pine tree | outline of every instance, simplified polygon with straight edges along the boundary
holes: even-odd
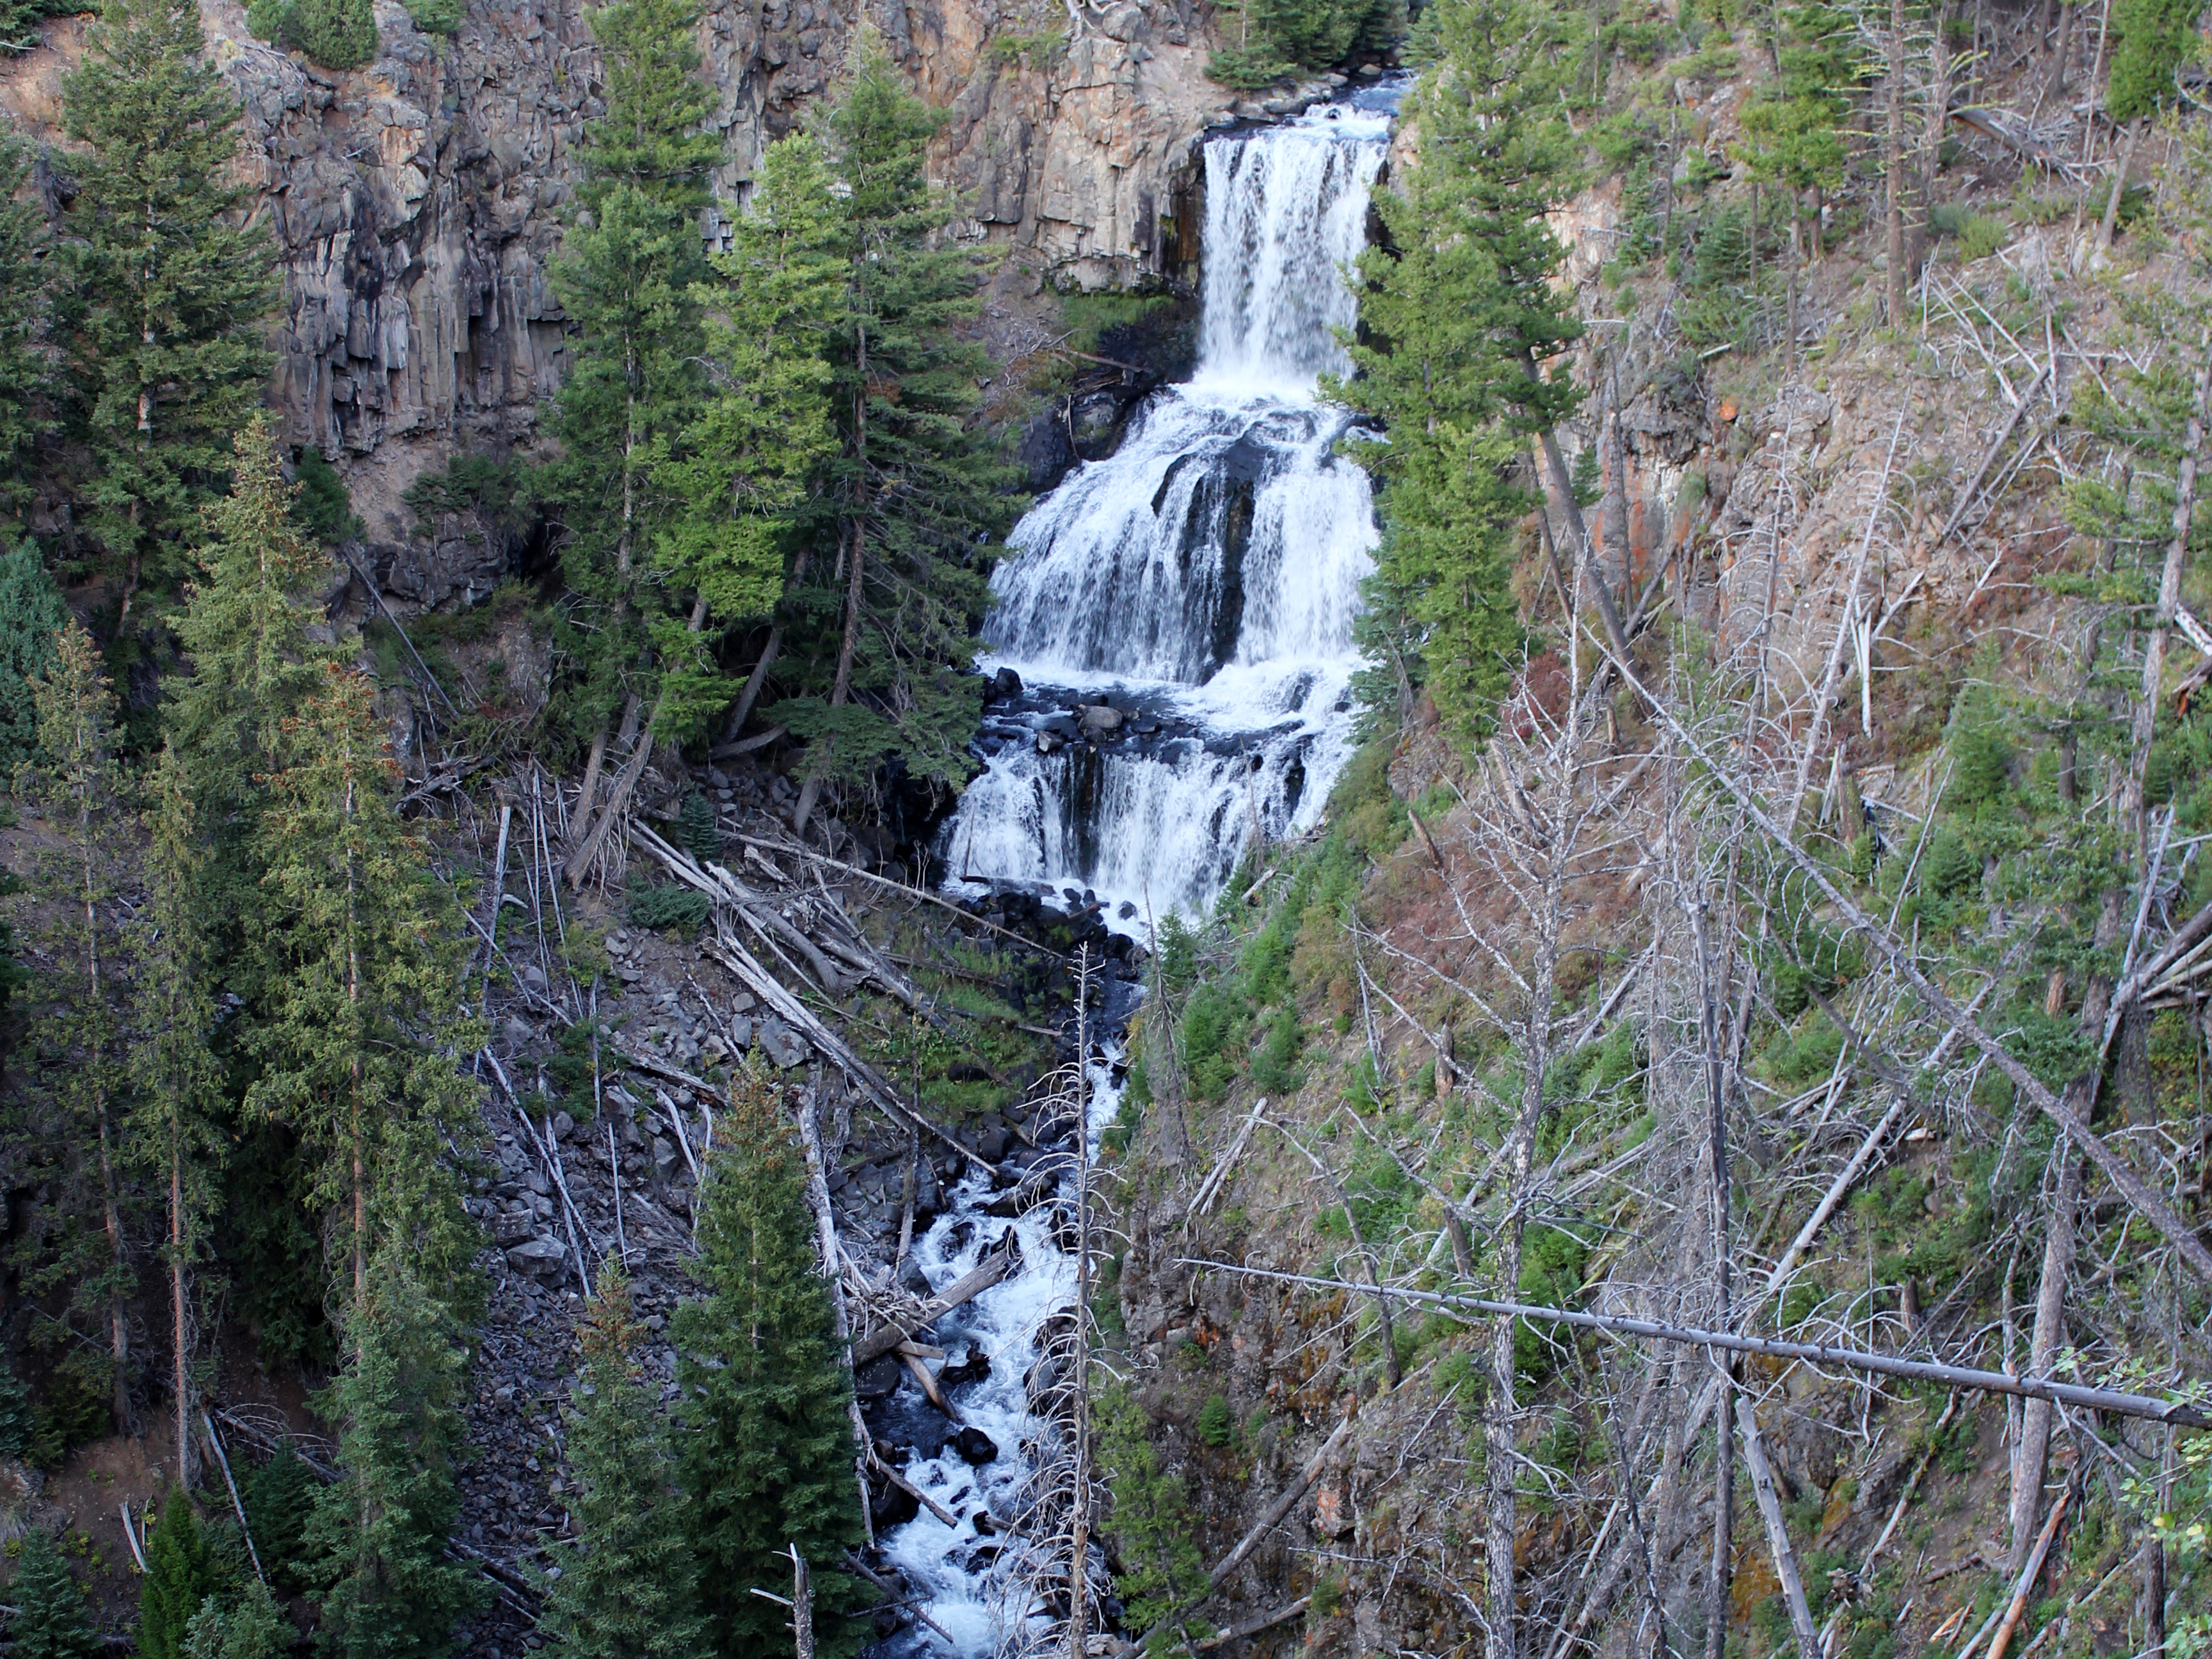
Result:
[[[974,770],[966,750],[980,721],[980,684],[950,669],[974,653],[992,553],[1021,505],[1012,493],[1017,475],[994,435],[978,427],[979,386],[991,373],[984,347],[963,335],[979,311],[979,255],[943,233],[953,210],[927,186],[924,151],[942,118],[907,88],[878,39],[863,32],[851,88],[827,119],[845,198],[847,274],[843,307],[829,335],[838,453],[828,470],[812,568],[832,578],[813,613],[839,618],[835,638],[803,641],[799,694],[777,707],[776,716],[808,743],[805,783],[795,817],[802,829],[823,783],[866,784],[892,757],[913,777],[956,790]]]
[[[864,1540],[851,1465],[848,1382],[841,1362],[828,1292],[817,1272],[802,1156],[767,1084],[750,1075],[740,1081],[702,1194],[699,1270],[708,1294],[680,1308],[672,1326],[688,1422],[681,1451],[693,1542],[712,1646],[721,1653],[779,1654],[788,1645],[781,1609],[750,1592],[788,1582],[790,1546],[817,1568],[815,1625],[817,1653],[828,1659],[852,1653],[868,1635],[849,1579],[822,1569]]]
[[[217,1115],[224,1102],[224,1077],[210,1046],[216,1018],[204,917],[208,904],[207,867],[183,762],[173,744],[165,745],[151,780],[145,871],[149,895],[134,931],[136,967],[132,1018],[136,1039],[130,1065],[136,1094],[125,1126],[135,1163],[157,1180],[165,1195],[167,1227],[162,1252],[170,1279],[173,1400],[181,1482],[192,1479],[191,1273],[204,1249],[225,1136]],[[197,1597],[179,1613],[171,1647],[181,1641],[182,1625],[198,1608]],[[180,1659],[178,1651],[167,1651],[159,1659]]]
[[[394,1207],[383,1223],[422,1229],[410,1250],[435,1244],[447,1274],[459,1271],[449,1180],[439,1188],[434,1152],[440,1135],[458,1131],[472,1106],[474,1085],[454,1072],[449,1045],[473,1048],[473,1032],[456,1024],[461,966],[453,892],[429,872],[423,844],[398,818],[392,799],[397,769],[365,676],[327,662],[321,685],[280,733],[284,764],[271,778],[254,849],[261,871],[262,905],[256,920],[262,996],[245,1045],[263,1068],[246,1095],[248,1114],[289,1127],[315,1161],[309,1188],[317,1203],[339,1206],[354,1300],[365,1296],[371,1243],[379,1228],[371,1196],[380,1188]]]
[[[21,197],[29,169],[23,148],[13,139],[0,136],[0,542],[7,538],[7,520],[19,511],[31,493],[33,447],[50,423],[48,370],[40,343],[51,316],[52,267],[44,251],[47,228],[35,203]],[[0,3],[0,16],[9,9]]]
[[[240,112],[235,94],[205,58],[196,0],[108,0],[81,65],[64,82],[66,131],[89,151],[76,161],[78,190],[68,213],[76,304],[67,343],[68,368],[91,471],[82,482],[78,521],[100,546],[123,588],[125,615],[141,580],[165,583],[182,574],[200,505],[216,493],[229,461],[229,440],[260,394],[271,360],[258,325],[277,294],[275,254],[264,224],[243,218],[253,191],[234,168]]]
[[[80,1213],[88,1217],[70,1227],[64,1246],[34,1284],[75,1279],[75,1295],[88,1309],[97,1309],[109,1329],[108,1361],[116,1423],[130,1426],[128,1297],[133,1286],[125,1232],[124,1175],[117,1118],[119,1076],[117,1024],[112,1002],[117,951],[111,902],[117,846],[119,781],[112,755],[115,701],[92,639],[72,617],[58,636],[54,660],[46,675],[33,682],[40,741],[46,759],[43,792],[58,844],[47,861],[57,904],[56,956],[67,964],[58,1005],[42,1024],[39,1047],[58,1060],[52,1089],[67,1139],[58,1151],[66,1187],[84,1194]],[[76,1174],[88,1155],[94,1169]]]
[[[52,1534],[42,1527],[32,1527],[23,1535],[9,1596],[15,1610],[6,1622],[12,1659],[97,1659],[103,1645],[93,1627],[84,1595],[71,1574]]]
[[[0,550],[0,775],[10,775],[33,756],[37,742],[37,717],[31,689],[32,678],[46,672],[52,659],[56,638],[70,614],[35,544],[27,537]]]
[[[828,372],[821,346],[842,278],[837,207],[816,145],[799,136],[773,144],[764,156],[751,206],[731,230],[732,249],[713,260],[717,283],[695,289],[705,336],[691,348],[708,380],[695,416],[654,466],[653,486],[675,506],[649,544],[647,578],[637,592],[659,596],[643,609],[653,672],[631,675],[632,686],[654,685],[653,702],[640,740],[567,866],[572,880],[580,880],[625,805],[654,742],[684,743],[702,733],[729,702],[730,689],[716,656],[721,635],[734,623],[767,615],[782,590],[785,554],[805,506],[811,478],[833,448],[827,416]],[[735,717],[740,725],[760,681],[757,672]]]
[[[1850,124],[1850,91],[1857,77],[1851,15],[1829,0],[1796,0],[1773,7],[1764,21],[1777,71],[1745,104],[1742,121],[1745,159],[1754,179],[1784,191],[1790,198],[1792,242],[1805,218],[1801,203],[1806,191],[1817,192],[1810,222],[1814,253],[1820,249],[1817,193],[1840,185],[1849,156],[1845,143]]]
[[[283,479],[274,436],[265,416],[257,413],[236,434],[233,489],[205,509],[198,574],[173,624],[191,669],[167,709],[166,722],[185,769],[200,831],[210,850],[211,947],[234,981],[251,963],[239,934],[258,906],[254,840],[268,794],[258,780],[281,769],[283,725],[321,684],[331,652],[309,641],[307,608],[295,598],[327,564],[325,556],[299,530],[294,512],[295,491]],[[246,978],[236,987],[252,1000],[255,987]]]
[[[629,1285],[618,1266],[603,1266],[595,1295],[578,1328],[583,1374],[568,1435],[568,1465],[580,1490],[571,1509],[584,1542],[547,1594],[546,1625],[579,1659],[692,1659],[708,1651],[697,1606],[697,1574],[686,1530],[687,1499],[672,1484],[675,1455],[654,1389],[647,1384],[638,1360],[643,1332],[630,1313]]]
[[[222,1577],[182,1485],[171,1488],[159,1522],[148,1535],[146,1571],[141,1590],[141,1615],[136,1645],[142,1659],[185,1659],[189,1627],[206,1600],[221,1588]]]
[[[706,392],[700,362],[702,282],[708,274],[700,224],[721,141],[702,129],[715,94],[697,72],[696,9],[685,0],[612,0],[592,13],[591,24],[605,58],[606,109],[585,131],[577,209],[550,276],[574,328],[574,372],[558,396],[554,423],[564,455],[545,482],[568,533],[563,560],[568,585],[588,609],[592,627],[567,638],[584,674],[574,700],[581,729],[593,732],[578,825],[590,823],[615,708],[627,704],[629,728],[653,687],[640,592],[653,540],[683,504],[657,477]],[[649,730],[639,733],[638,771],[653,739]]]
[[[728,684],[706,645],[734,623],[767,617],[782,595],[787,559],[812,477],[835,448],[829,416],[830,370],[822,351],[823,334],[836,310],[843,276],[839,210],[820,147],[811,137],[796,134],[771,145],[763,157],[752,200],[731,230],[732,247],[711,260],[715,279],[708,290],[704,357],[710,366],[711,392],[659,480],[686,507],[656,540],[652,563],[665,593],[693,596],[702,607],[706,633],[684,638],[667,616],[654,629],[663,676],[663,706],[654,727],[678,743],[697,735],[729,703]]]
[[[1207,1572],[1195,1540],[1195,1525],[1182,1478],[1160,1468],[1145,1412],[1123,1386],[1116,1385],[1100,1398],[1097,1406],[1099,1468],[1112,1494],[1112,1510],[1106,1525],[1123,1567],[1115,1577],[1115,1590],[1124,1601],[1128,1628],[1140,1633],[1194,1604],[1207,1590]]]
[[[483,1601],[483,1581],[444,1553],[459,1509],[455,1462],[465,1431],[459,1407],[467,1365],[464,1332],[419,1273],[407,1241],[395,1237],[377,1251],[346,1322],[346,1366],[320,1408],[340,1425],[338,1456],[343,1479],[318,1494],[307,1534],[314,1576],[322,1587],[320,1642],[333,1659],[441,1659],[453,1650],[456,1629]]]
[[[1388,442],[1355,444],[1359,459],[1381,480],[1383,538],[1361,641],[1383,666],[1364,687],[1367,696],[1407,702],[1417,685],[1427,689],[1448,728],[1464,742],[1479,738],[1518,664],[1523,638],[1510,584],[1515,527],[1537,502],[1520,480],[1529,437],[1549,447],[1553,428],[1575,408],[1577,393],[1565,378],[1540,372],[1581,333],[1578,322],[1550,283],[1562,252],[1542,216],[1571,186],[1571,152],[1556,95],[1546,98],[1568,61],[1556,18],[1541,0],[1482,0],[1438,16],[1439,64],[1422,79],[1408,112],[1423,136],[1419,164],[1409,169],[1403,191],[1376,196],[1388,234],[1361,258],[1361,342],[1349,346],[1359,376],[1324,390],[1386,426]]]
[[[183,1659],[276,1659],[289,1648],[294,1632],[267,1586],[258,1578],[248,1577],[228,1601],[213,1595],[206,1599],[188,1626]]]

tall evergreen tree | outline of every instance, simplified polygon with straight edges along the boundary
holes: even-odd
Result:
[[[643,1331],[630,1312],[629,1284],[617,1266],[603,1266],[595,1295],[578,1328],[583,1370],[568,1436],[568,1465],[581,1490],[572,1509],[583,1543],[547,1595],[546,1624],[579,1659],[696,1659],[709,1651],[697,1605],[697,1573],[687,1533],[687,1499],[674,1485],[675,1455],[654,1389],[647,1385],[638,1360]]]
[[[258,781],[283,766],[283,726],[321,684],[331,653],[310,641],[301,590],[327,566],[325,557],[301,532],[293,512],[295,491],[283,478],[273,431],[258,412],[236,434],[232,491],[205,508],[197,574],[173,626],[191,667],[167,710],[167,726],[182,763],[200,834],[210,849],[213,948],[234,969],[242,965],[240,931],[257,908],[256,827],[268,796]],[[252,1000],[250,980],[237,988]]]
[[[125,613],[141,580],[165,583],[183,574],[200,504],[215,494],[229,462],[229,440],[258,396],[272,361],[259,325],[277,294],[275,257],[266,225],[243,219],[252,193],[234,169],[240,113],[237,97],[204,55],[197,0],[109,0],[89,36],[85,60],[64,82],[66,131],[88,150],[76,161],[78,190],[70,206],[71,278],[76,293],[66,352],[91,470],[81,483],[79,521],[98,544],[122,590]]]
[[[749,1075],[740,1081],[702,1194],[699,1268],[708,1294],[680,1308],[672,1326],[688,1419],[682,1452],[693,1543],[712,1647],[725,1653],[768,1656],[787,1646],[782,1611],[750,1591],[787,1582],[792,1545],[817,1570],[815,1624],[817,1653],[828,1659],[854,1652],[868,1633],[850,1579],[823,1569],[865,1539],[852,1473],[848,1394],[827,1290],[817,1270],[802,1157],[769,1084]]]
[[[9,775],[31,758],[38,744],[37,718],[31,687],[32,679],[46,672],[52,659],[56,640],[70,614],[35,544],[27,537],[0,547],[0,774]]]
[[[118,848],[119,779],[112,756],[115,701],[92,639],[72,617],[58,637],[54,659],[46,675],[33,683],[40,739],[46,761],[42,791],[58,842],[47,861],[57,920],[56,955],[68,965],[58,1002],[40,1031],[39,1047],[55,1064],[52,1086],[66,1143],[55,1149],[64,1189],[82,1195],[64,1226],[61,1247],[33,1284],[71,1280],[78,1304],[98,1313],[109,1329],[108,1360],[116,1423],[131,1427],[128,1297],[132,1285],[126,1231],[118,1110],[118,1032],[113,1004],[117,955],[112,886]]]
[[[180,1484],[192,1481],[191,1272],[203,1253],[223,1146],[224,1078],[210,1045],[216,1016],[204,916],[208,904],[207,869],[183,762],[173,744],[165,744],[151,780],[145,864],[148,898],[134,927],[133,1103],[125,1125],[136,1164],[161,1183],[167,1218],[162,1253],[170,1281],[173,1401]],[[182,1607],[162,1659],[180,1659],[184,1626],[198,1610],[197,1596]]]
[[[654,684],[653,702],[641,739],[568,861],[571,879],[580,879],[622,811],[655,742],[685,742],[701,734],[730,700],[716,652],[732,624],[769,614],[783,586],[783,564],[813,476],[834,448],[828,417],[829,371],[821,348],[843,280],[839,211],[817,145],[797,135],[769,147],[748,210],[731,229],[732,248],[712,261],[717,281],[694,290],[704,331],[691,349],[707,380],[695,416],[654,466],[653,487],[676,505],[651,541],[640,593],[650,650],[650,672],[633,675],[632,685]]]
[[[567,535],[564,564],[569,586],[590,609],[593,628],[568,637],[584,679],[575,702],[580,728],[593,734],[578,819],[588,823],[617,708],[630,736],[652,684],[640,591],[653,538],[683,504],[657,476],[702,401],[700,283],[708,274],[700,222],[721,141],[702,129],[715,95],[698,73],[697,9],[686,0],[611,0],[590,16],[605,60],[606,109],[585,131],[577,210],[550,274],[574,328],[573,374],[558,397],[554,425],[564,454],[548,481]]]
[[[452,1651],[457,1626],[483,1603],[483,1581],[444,1553],[459,1508],[455,1462],[465,1433],[459,1407],[466,1363],[464,1334],[450,1310],[419,1274],[409,1241],[395,1236],[376,1252],[345,1324],[345,1369],[325,1398],[324,1413],[341,1425],[338,1456],[343,1479],[318,1493],[307,1540],[322,1594],[319,1644],[337,1659],[441,1659]]]
[[[1545,0],[1478,0],[1440,12],[1435,26],[1440,59],[1419,84],[1408,113],[1422,135],[1420,158],[1401,191],[1377,194],[1388,235],[1362,258],[1361,342],[1349,345],[1359,376],[1327,390],[1387,427],[1388,443],[1357,445],[1360,459],[1382,480],[1382,543],[1363,639],[1401,701],[1423,680],[1448,726],[1464,741],[1478,738],[1516,665],[1522,635],[1510,584],[1515,526],[1536,501],[1521,480],[1529,438],[1544,442],[1577,402],[1573,386],[1542,370],[1581,331],[1569,305],[1550,286],[1561,252],[1543,216],[1571,185],[1571,151],[1555,88],[1568,64],[1559,21]]]
[[[776,715],[807,742],[806,778],[796,817],[802,829],[824,783],[866,784],[892,757],[913,776],[957,789],[974,769],[965,750],[980,721],[980,684],[950,668],[974,653],[992,555],[1021,505],[1012,493],[1018,477],[994,436],[978,426],[979,385],[989,377],[988,355],[967,328],[979,312],[980,255],[943,233],[954,209],[927,186],[924,151],[942,118],[908,89],[878,40],[863,33],[852,84],[827,120],[845,199],[846,282],[843,306],[829,334],[838,453],[828,468],[812,569],[830,578],[811,613],[835,623],[835,635],[803,642],[796,695],[779,706]]]
[[[825,159],[812,137],[793,134],[765,151],[749,209],[731,229],[732,247],[712,259],[714,278],[706,292],[704,356],[710,378],[710,392],[661,478],[685,508],[656,540],[652,563],[664,594],[690,596],[708,629],[686,638],[667,614],[654,627],[663,678],[663,706],[655,726],[679,743],[695,736],[729,703],[728,684],[704,643],[732,623],[768,616],[781,597],[787,558],[813,475],[835,448],[830,415],[830,368],[821,350],[823,333],[836,313],[844,276],[841,217]]]
[[[21,197],[29,167],[22,147],[12,138],[0,137],[0,541],[6,540],[8,520],[16,515],[31,492],[33,447],[52,416],[43,336],[49,325],[52,298],[52,270],[44,217],[34,201]]]
[[[222,1576],[182,1484],[172,1487],[157,1524],[146,1540],[146,1571],[141,1589],[141,1614],[136,1644],[142,1659],[185,1659],[189,1626],[205,1601],[222,1588]]]
[[[285,764],[271,778],[256,844],[264,901],[258,920],[261,997],[246,1045],[263,1068],[246,1096],[249,1114],[289,1125],[315,1161],[310,1188],[318,1203],[340,1206],[353,1300],[365,1297],[379,1180],[397,1211],[386,1221],[414,1223],[439,1132],[458,1128],[473,1101],[473,1085],[456,1073],[450,1056],[461,968],[453,893],[428,871],[423,844],[398,818],[393,799],[397,768],[366,677],[327,662],[321,685],[282,732]]]
[[[9,1596],[15,1609],[5,1623],[12,1659],[98,1659],[103,1645],[92,1625],[85,1596],[70,1573],[53,1534],[44,1527],[32,1527],[23,1535]]]

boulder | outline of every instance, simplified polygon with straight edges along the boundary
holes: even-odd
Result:
[[[562,1271],[566,1257],[564,1246],[548,1237],[537,1237],[507,1249],[505,1255],[509,1266],[516,1273],[535,1276],[555,1276]]]
[[[808,1052],[806,1045],[781,1021],[770,1019],[760,1022],[756,1032],[758,1045],[775,1066],[788,1071],[804,1063]]]
[[[981,1430],[970,1425],[962,1427],[951,1440],[953,1449],[963,1461],[973,1466],[988,1464],[996,1460],[1000,1453],[996,1443]]]

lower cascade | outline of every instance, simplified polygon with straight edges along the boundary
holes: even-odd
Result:
[[[1349,367],[1336,337],[1355,315],[1342,273],[1363,247],[1369,197],[1386,152],[1395,87],[1207,146],[1205,301],[1199,374],[1152,397],[1111,459],[1082,466],[1025,516],[996,575],[984,668],[1012,670],[1022,687],[988,710],[982,742],[987,761],[939,843],[952,892],[1018,887],[1068,906],[1097,901],[1116,930],[1144,937],[1158,916],[1209,907],[1254,843],[1310,826],[1349,750],[1353,617],[1377,537],[1365,474],[1335,453],[1352,417],[1316,397],[1318,375]],[[909,1583],[924,1587],[918,1622],[884,1645],[895,1654],[1014,1655],[1036,1648],[1065,1609],[1038,1591],[1023,1543],[1062,1438],[1053,1420],[1060,1360],[1049,1340],[1076,1294],[1073,1158],[1053,1200],[1014,1215],[987,1176],[969,1174],[947,1193],[945,1211],[915,1245],[908,1288],[941,1293],[1000,1250],[1014,1253],[1007,1275],[938,1324],[957,1425],[905,1389],[875,1396],[870,1431],[906,1450],[902,1476],[927,1501],[881,1540]],[[1084,1056],[1086,1147],[1119,1109],[1117,1055],[1107,1046]]]
[[[981,743],[987,763],[944,831],[939,851],[952,892],[1018,885],[1069,907],[1097,902],[1116,930],[1144,937],[1160,915],[1206,909],[1255,843],[1310,828],[1349,750],[1353,617],[1377,537],[1366,475],[1335,451],[1352,417],[1316,397],[1318,376],[1350,367],[1337,337],[1356,317],[1344,272],[1363,248],[1370,195],[1386,155],[1395,88],[1385,86],[1283,125],[1216,139],[1207,145],[1200,356],[1195,377],[1152,395],[1110,459],[1082,465],[1026,515],[1010,538],[1014,555],[994,573],[983,668],[1012,671],[1022,689],[988,709]]]

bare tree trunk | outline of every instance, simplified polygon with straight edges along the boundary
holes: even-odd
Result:
[[[2111,246],[2135,151],[2148,125],[2148,116],[2139,114],[2131,125],[2123,144],[2111,191],[2100,224],[2096,246],[2097,252],[2103,253]]]
[[[1756,1501],[1767,1534],[1778,1577],[1784,1590],[1791,1626],[1798,1643],[1799,1659],[1821,1659],[1818,1633],[1814,1627],[1797,1563],[1789,1536],[1780,1500],[1765,1454],[1751,1400],[1739,1395],[1735,1407]]]
[[[2029,1370],[2034,1376],[2047,1376],[2061,1345],[2064,1291],[2071,1264],[2076,1212],[2083,1184],[2085,1164],[2062,1134],[2054,1155],[2062,1164],[2056,1198],[2050,1218],[2029,1358]],[[2005,1576],[2008,1581],[2019,1577],[2035,1539],[2053,1412],[2050,1402],[2031,1399],[2025,1404],[2021,1436],[2012,1452],[2010,1510],[2011,1540]]]
[[[860,464],[854,490],[851,551],[842,635],[830,705],[832,709],[842,708],[848,702],[864,601],[865,528],[866,517],[866,421],[867,337],[864,325],[858,336],[857,361],[860,385],[854,394],[855,451]],[[821,768],[811,765],[793,813],[793,831],[802,837],[821,787]]]
[[[628,762],[617,778],[599,817],[573,851],[562,872],[573,890],[580,890],[602,846],[620,816],[649,761],[654,744],[654,732],[667,697],[665,690],[637,737]],[[697,595],[687,623],[687,631],[695,635],[702,629],[708,609],[705,593]],[[582,823],[581,803],[577,823]]]
[[[2199,456],[2212,395],[2212,329],[2206,330],[2200,347],[2204,357],[2199,369],[2191,410],[2185,426],[2178,473],[2171,533],[2159,589],[2156,611],[2144,653],[2141,694],[2133,713],[2130,767],[2121,803],[2123,825],[2136,842],[2138,862],[2143,857],[2145,777],[2162,692],[2166,647],[2179,601],[2179,589],[2187,559]]]
[[[1928,92],[1923,143],[1922,179],[1917,222],[1911,229],[1909,268],[1916,278],[1924,266],[1932,213],[1941,167],[1942,147],[1947,125],[1951,81],[1951,59],[1948,41],[1950,0],[1937,0],[1934,19],[1931,52],[1931,81]]]
[[[735,741],[752,712],[775,662],[778,659],[782,641],[782,627],[780,621],[774,622],[758,661],[746,682],[725,727],[722,741]],[[803,583],[810,563],[811,549],[802,546],[795,558],[789,588],[796,588]]]
[[[173,1115],[181,1109],[181,1103],[173,1101],[169,1185],[171,1282],[173,1306],[173,1373],[179,1482],[189,1491],[194,1484],[194,1459],[190,1431],[191,1403],[187,1294],[182,1136]]]
[[[1905,0],[1890,0],[1887,52],[1887,124],[1884,153],[1887,190],[1886,232],[1887,320],[1892,330],[1902,330],[1905,325],[1908,284],[1905,267],[1904,125]]]
[[[795,1659],[814,1659],[815,1645],[812,1617],[812,1593],[810,1571],[805,1559],[798,1552],[795,1543],[789,1547],[793,1566],[793,1583],[792,1602]]]
[[[1730,1248],[1729,1215],[1731,1199],[1725,1122],[1725,1085],[1703,900],[1686,901],[1699,964],[1700,1023],[1708,1094],[1709,1224],[1717,1304],[1715,1328],[1725,1331],[1730,1325]],[[1733,1440],[1728,1431],[1734,1375],[1733,1361],[1716,1358],[1720,1394],[1717,1422],[1713,1527],[1707,1575],[1705,1652],[1708,1659],[1724,1659],[1730,1577],[1734,1486]]]

